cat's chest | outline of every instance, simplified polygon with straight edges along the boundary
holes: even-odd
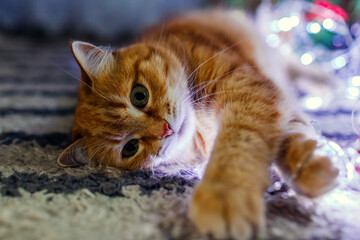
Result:
[[[216,113],[208,108],[198,108],[196,111],[196,131],[193,138],[194,142],[194,148],[197,153],[203,157],[208,158],[209,156],[219,128],[219,121]]]

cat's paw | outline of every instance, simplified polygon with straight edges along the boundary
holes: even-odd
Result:
[[[207,181],[203,181],[196,188],[190,205],[189,216],[192,221],[203,234],[208,234],[217,239],[228,239],[226,238],[246,240],[258,235],[263,235],[265,228],[265,218],[263,197],[261,190],[258,191],[250,187],[246,189],[241,188],[238,186],[231,186],[221,183]]]
[[[318,197],[328,192],[337,186],[338,169],[334,165],[329,157],[316,155],[316,150],[319,144],[316,140],[308,139],[303,134],[294,134],[287,137],[286,152],[286,164],[288,169],[290,169],[289,174],[291,178],[291,184],[295,191],[308,197]]]
[[[310,160],[299,172],[297,176],[294,180],[294,187],[296,191],[308,197],[314,198],[322,195],[334,189],[337,185],[337,179],[339,172],[332,162],[330,158],[326,157],[318,156],[313,156]]]

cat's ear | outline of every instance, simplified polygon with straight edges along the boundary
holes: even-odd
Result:
[[[78,41],[71,41],[70,44],[73,54],[82,70],[87,74],[92,81],[95,81],[96,77],[110,68],[114,60],[113,56],[110,51],[104,50],[89,43]]]
[[[69,146],[65,149],[63,151],[57,158],[57,162],[60,167],[76,167],[84,165],[88,162],[84,147],[83,139],[81,138],[76,141]]]

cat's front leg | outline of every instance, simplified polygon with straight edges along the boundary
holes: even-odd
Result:
[[[218,239],[230,238],[235,239],[250,239],[255,235],[261,234],[265,228],[264,211],[264,204],[262,198],[262,189],[258,187],[246,187],[246,184],[232,185],[228,183],[205,180],[198,185],[195,191],[190,208],[190,217],[200,231],[205,234],[209,234]]]
[[[220,128],[213,150],[210,160],[202,180],[196,188],[190,205],[189,216],[201,232],[212,235],[217,238],[249,239],[258,234],[264,229],[265,223],[265,209],[263,201],[263,191],[268,187],[268,166],[271,158],[272,158],[279,133],[276,118],[269,119],[267,125],[257,115],[243,112],[250,109],[241,107],[241,103],[235,103],[226,106],[223,111]],[[264,131],[264,124],[267,126]]]

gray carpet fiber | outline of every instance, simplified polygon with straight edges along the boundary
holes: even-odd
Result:
[[[144,171],[120,172],[116,169],[98,168],[91,166],[69,169],[62,169],[57,166],[56,159],[61,150],[70,143],[70,133],[76,101],[79,71],[71,55],[66,41],[52,42],[31,41],[0,35],[0,239],[12,240],[19,239],[46,239],[50,240],[79,239],[212,239],[200,234],[188,219],[186,214],[193,189],[199,178],[196,173],[186,169],[172,174],[166,174],[160,171]],[[269,189],[264,195],[267,208],[268,229],[266,239],[333,239],[360,240],[360,193],[355,191],[340,189],[324,197],[311,201],[296,195],[285,184]],[[340,106],[330,111],[323,111],[313,114],[323,128],[325,136],[343,144],[353,141],[356,137],[351,128],[350,120],[351,107]]]

